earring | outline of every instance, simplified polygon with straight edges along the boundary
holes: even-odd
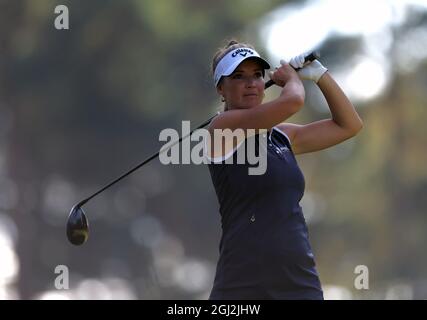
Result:
[[[224,102],[225,102],[225,98],[223,97],[221,97],[221,101]]]

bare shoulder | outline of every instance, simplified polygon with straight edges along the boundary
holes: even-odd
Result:
[[[246,130],[238,127],[240,118],[243,111],[241,110],[231,110],[229,111],[220,113],[215,117],[213,118],[208,127],[208,130],[210,134],[210,139],[207,140],[208,154],[210,157],[215,159],[220,158],[223,160],[234,152],[246,137]]]

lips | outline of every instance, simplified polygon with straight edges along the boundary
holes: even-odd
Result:
[[[254,93],[249,93],[251,94],[245,94],[244,97],[258,97],[258,94]]]

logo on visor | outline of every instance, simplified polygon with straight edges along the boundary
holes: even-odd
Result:
[[[243,49],[239,49],[235,51],[232,55],[233,59],[235,57],[239,54],[245,58],[248,53],[252,55],[255,53],[251,50],[246,48],[241,48]]]

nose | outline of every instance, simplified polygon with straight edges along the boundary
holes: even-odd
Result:
[[[255,85],[256,78],[252,77],[247,77],[246,80],[246,87],[251,88],[249,87],[254,87]]]

